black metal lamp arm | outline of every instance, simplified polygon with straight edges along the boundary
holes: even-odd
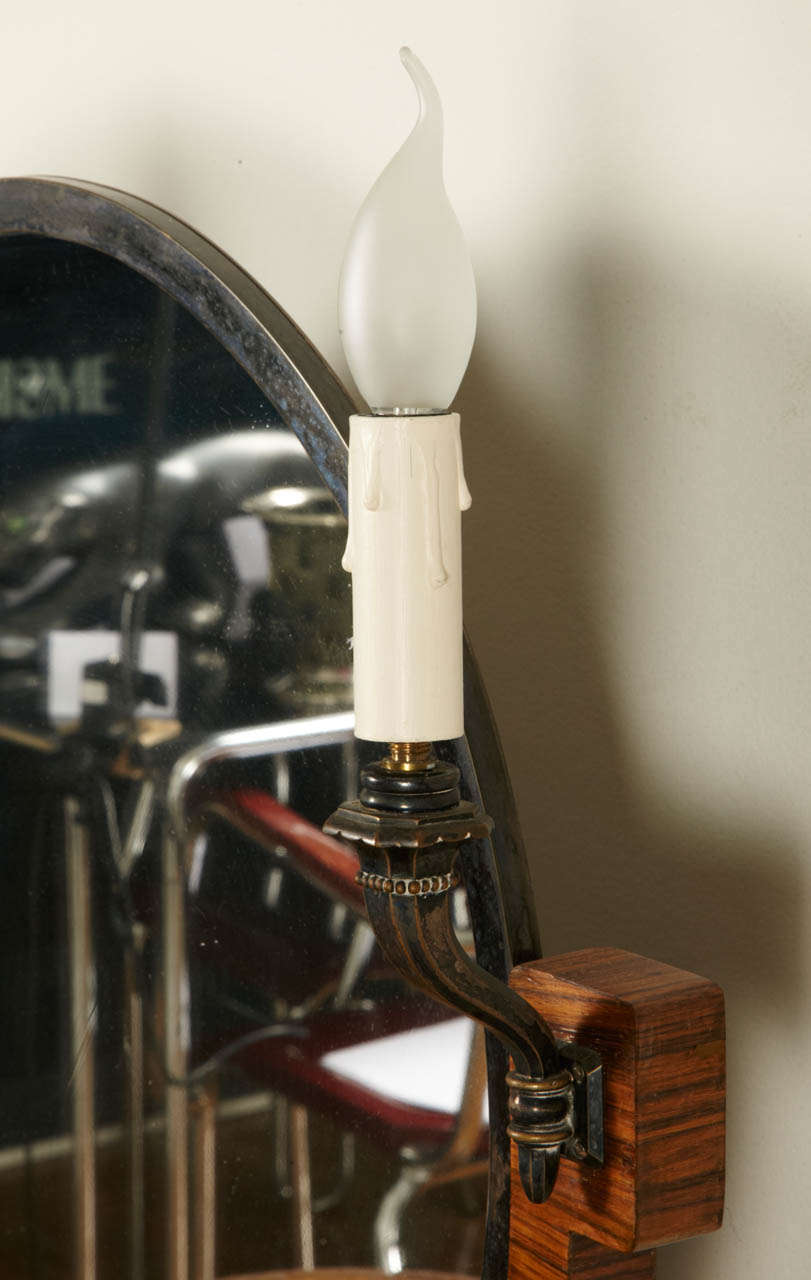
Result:
[[[509,1047],[516,1067],[508,1076],[510,1135],[517,1144],[521,1182],[529,1199],[537,1203],[549,1198],[562,1154],[597,1162],[601,1156],[592,1139],[597,1129],[593,1112],[586,1117],[588,1099],[595,1099],[594,1076],[600,1065],[571,1046],[559,1046],[546,1022],[529,1003],[475,963],[458,941],[452,922],[452,890],[460,883],[455,861],[461,842],[486,835],[493,825],[485,814],[459,798],[458,770],[426,753],[421,768],[398,769],[396,755],[362,771],[360,799],[341,806],[325,825],[325,831],[357,844],[361,865],[358,879],[363,888],[369,920],[383,951],[398,971],[428,994],[482,1023]],[[583,1143],[581,1130],[592,1135],[591,1143]]]
[[[425,849],[361,847],[362,870],[360,874],[369,920],[381,946],[393,965],[413,983],[443,1002],[481,1022],[509,1047],[519,1073],[541,1079],[560,1071],[559,1055],[551,1029],[529,1004],[475,962],[459,942],[452,921],[452,892],[460,880],[454,867],[459,845],[440,844]]]

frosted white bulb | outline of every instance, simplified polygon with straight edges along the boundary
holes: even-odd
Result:
[[[361,393],[374,411],[442,411],[450,405],[467,367],[476,329],[476,291],[471,262],[460,225],[445,192],[442,167],[442,108],[437,90],[425,68],[410,50],[404,47],[399,54],[417,89],[421,111],[414,129],[375,183],[357,215],[345,255],[339,289],[339,328],[348,364]]]

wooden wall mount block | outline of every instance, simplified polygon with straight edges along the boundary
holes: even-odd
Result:
[[[558,1038],[596,1049],[602,1055],[605,1080],[605,1164],[597,1169],[563,1159],[553,1194],[545,1204],[531,1205],[520,1186],[514,1150],[511,1186],[510,1280],[557,1280],[575,1276],[585,1280],[627,1280],[654,1277],[655,1247],[717,1229],[721,1225],[724,1185],[725,1121],[724,995],[718,986],[702,977],[623,951],[609,948],[584,950],[520,965],[511,974],[510,985],[541,1012]]]

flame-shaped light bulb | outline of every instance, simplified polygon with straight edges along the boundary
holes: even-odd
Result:
[[[451,404],[468,364],[476,329],[476,291],[471,261],[459,223],[444,188],[442,106],[435,86],[420,60],[406,47],[399,53],[419,96],[419,118],[410,135],[372,187],[356,218],[345,255],[339,289],[339,327],[346,358],[358,388],[374,413],[444,411]]]

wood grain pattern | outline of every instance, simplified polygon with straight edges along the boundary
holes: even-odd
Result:
[[[579,1280],[654,1280],[656,1255],[654,1250],[630,1255],[616,1252],[583,1237],[572,1235],[569,1239],[569,1269],[566,1274]]]
[[[547,1204],[532,1206],[524,1196],[514,1168],[512,1181],[510,1263],[511,1280],[554,1280],[574,1276],[596,1280],[654,1276],[654,1247],[716,1229],[721,1223],[724,1180],[724,1094],[725,1072],[723,994],[716,985],[695,975],[616,949],[593,949],[526,964],[513,971],[511,985],[542,1012],[559,1037],[596,1048],[603,1057],[606,1082],[606,1163],[596,1170],[563,1160],[555,1191]]]
[[[509,1280],[653,1280],[655,1273],[655,1251],[629,1253],[617,1251],[582,1236],[571,1233],[567,1225],[557,1223],[552,1208],[555,1195],[542,1209],[546,1210],[542,1223],[534,1223],[529,1216],[516,1213],[513,1197],[510,1237]]]

